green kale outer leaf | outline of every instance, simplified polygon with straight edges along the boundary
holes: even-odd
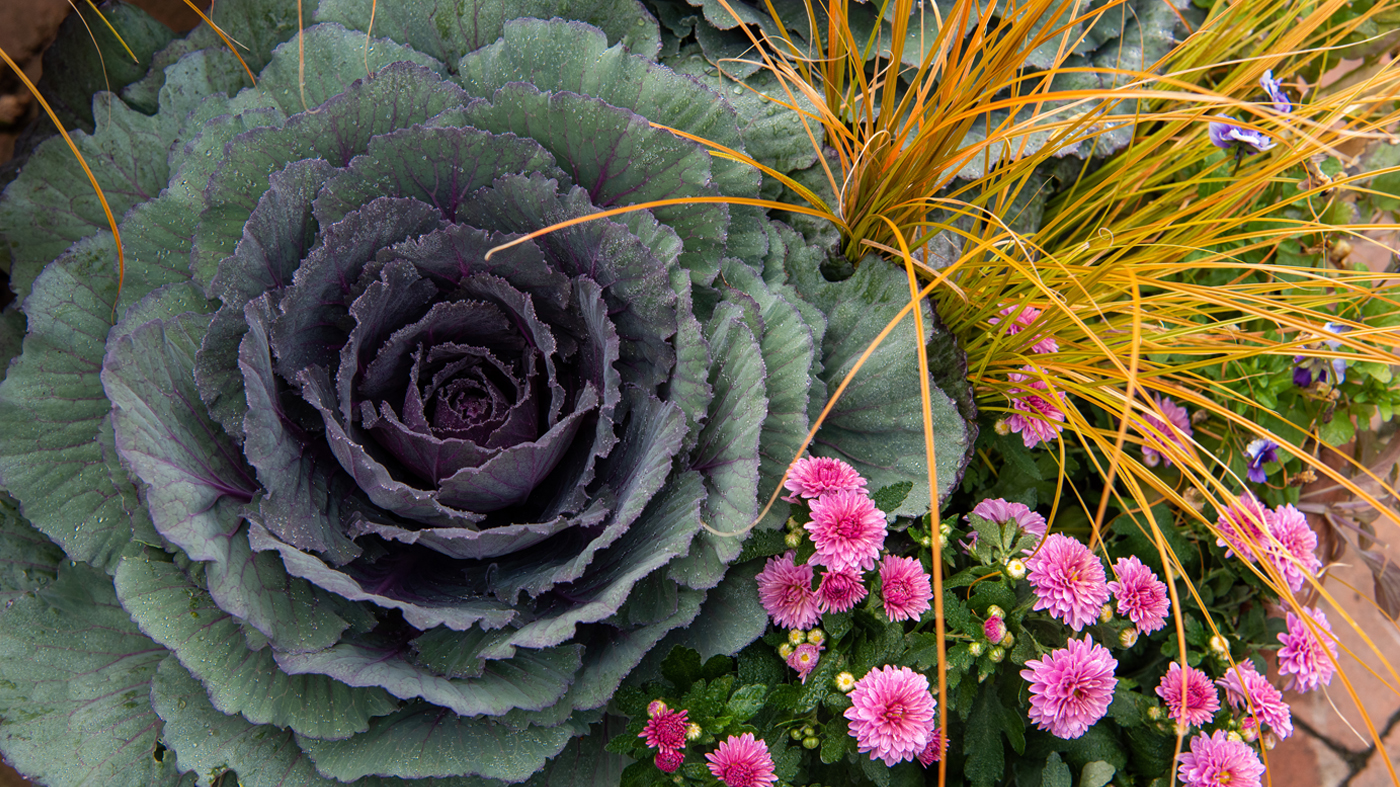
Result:
[[[743,151],[751,131],[760,155],[780,156],[770,110],[751,117],[705,86],[658,63],[659,25],[637,2],[461,2],[387,7],[373,26],[355,2],[308,4],[300,43],[294,10],[272,0],[221,0],[215,20],[246,46],[255,86],[208,28],[178,39],[142,38],[148,70],[93,98],[91,132],[75,134],[121,220],[128,270],[118,290],[114,243],[81,171],[60,141],[42,144],[0,201],[25,320],[6,316],[0,349],[17,357],[0,386],[0,485],[20,506],[0,499],[0,586],[15,603],[0,615],[0,752],[49,784],[211,784],[229,771],[253,785],[571,783],[567,762],[619,777],[624,765],[602,749],[617,724],[604,711],[627,677],[650,670],[677,644],[726,661],[760,635],[767,622],[753,583],[762,560],[739,558],[756,516],[856,354],[903,305],[903,277],[871,265],[846,284],[822,282],[813,262],[827,254],[756,208],[708,201],[587,220],[506,249],[491,250],[548,226],[654,200],[757,197],[760,175],[656,126],[674,127]],[[893,514],[926,510],[916,352],[957,355],[945,334],[915,335],[908,319],[839,403],[812,450],[852,460],[876,488],[913,489]],[[941,493],[952,487],[972,441],[952,399],[934,388]]]

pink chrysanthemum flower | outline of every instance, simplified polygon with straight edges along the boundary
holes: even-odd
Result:
[[[811,587],[814,572],[812,566],[806,564],[799,566],[794,564],[795,552],[789,551],[784,556],[771,558],[756,578],[759,598],[763,607],[779,626],[792,629],[807,629],[815,625],[820,617],[817,598]]]
[[[822,613],[848,611],[868,595],[868,591],[859,573],[853,570],[828,570],[823,575],[816,593],[819,608]]]
[[[1180,664],[1173,662],[1156,689],[1156,693],[1168,705],[1170,718],[1186,726],[1202,726],[1211,721],[1220,707],[1218,693],[1207,674],[1198,669],[1188,666],[1183,670]],[[1183,701],[1183,683],[1185,688]]]
[[[1014,521],[1022,531],[1043,538],[1047,530],[1047,524],[1045,518],[1022,503],[1009,502],[1000,498],[981,500],[970,513],[992,522],[1005,523]]]
[[[1117,681],[1113,674],[1118,664],[1108,650],[1087,637],[1083,640],[1069,640],[1065,648],[1056,650],[1042,659],[1028,661],[1020,675],[1030,683],[1031,703],[1029,717],[1038,727],[1064,739],[1078,738],[1107,713]]]
[[[844,714],[850,722],[850,734],[858,741],[858,752],[872,752],[872,759],[881,759],[889,767],[900,761],[912,760],[926,748],[934,731],[934,713],[936,702],[930,691],[927,678],[909,668],[886,665],[872,670],[859,680],[849,696],[853,704]]]
[[[1224,511],[1220,513],[1217,519],[1217,526],[1223,536],[1216,541],[1218,546],[1228,546],[1226,557],[1237,553],[1246,560],[1251,561],[1255,559],[1255,546],[1263,546],[1268,540],[1265,529],[1268,525],[1269,513],[1259,500],[1249,493],[1245,493]]]
[[[1287,613],[1288,632],[1277,635],[1283,646],[1277,653],[1280,675],[1293,675],[1283,688],[1305,692],[1329,684],[1335,669],[1334,661],[1338,652],[1336,643],[1329,636],[1332,630],[1323,610],[1315,608],[1305,608],[1307,612],[1324,634],[1315,635],[1303,619],[1292,612]]]
[[[722,742],[714,752],[705,755],[709,763],[709,771],[727,787],[768,787],[778,782],[771,756],[765,743],[755,739],[752,733],[745,733],[737,736],[732,735]]]
[[[930,608],[932,594],[930,578],[917,559],[891,556],[887,556],[882,562],[880,572],[884,611],[891,622],[917,619]]]
[[[916,758],[923,767],[927,768],[933,763],[941,760],[944,747],[943,737],[941,728],[934,728],[931,734],[927,745],[922,752],[919,753]]]
[[[654,762],[657,768],[663,772],[668,774],[676,772],[683,763],[686,755],[681,751],[673,749],[660,750],[655,757]]]
[[[1275,567],[1292,590],[1299,591],[1305,583],[1307,576],[1315,576],[1321,569],[1322,563],[1315,553],[1317,545],[1317,535],[1308,524],[1305,514],[1292,505],[1286,504],[1277,508],[1267,516],[1268,531],[1272,538],[1261,544],[1260,551],[1268,562]]]
[[[1026,306],[1022,307],[1014,306],[1008,306],[1000,311],[1000,315],[1004,317],[1015,315],[1006,330],[1009,335],[1016,335],[1031,325],[1042,316],[1042,311],[1034,307]],[[1036,353],[1046,353],[1058,351],[1058,343],[1054,337],[1042,333],[1037,336],[1035,343],[1031,345],[1031,350]],[[993,325],[998,325],[1001,321],[1000,317],[991,317],[988,322]]]
[[[1012,399],[1012,406],[1017,412],[1005,417],[1005,422],[1011,433],[1020,433],[1025,447],[1032,448],[1043,442],[1050,442],[1057,439],[1062,430],[1065,418],[1063,393],[1050,391],[1046,381],[1012,371],[1008,376],[1012,382],[1028,382],[1025,388],[1013,388],[1008,391]]]
[[[676,711],[666,708],[649,719],[638,737],[644,738],[648,746],[664,751],[683,749],[686,743],[687,710]]]
[[[885,516],[863,492],[839,491],[817,498],[811,505],[811,521],[804,526],[811,533],[816,549],[815,563],[833,569],[853,568],[863,571],[873,569],[887,532]]]
[[[840,460],[826,457],[806,457],[793,464],[783,486],[793,494],[783,499],[793,502],[799,497],[809,499],[840,491],[865,492],[867,481],[852,466]]]
[[[787,665],[797,671],[803,685],[809,674],[819,662],[821,652],[824,646],[807,642],[797,646],[792,653],[786,660]]]
[[[1101,562],[1082,543],[1071,537],[1058,533],[1049,535],[1036,554],[1025,561],[1029,571],[1027,576],[1037,597],[1034,610],[1048,609],[1051,615],[1064,622],[1077,632],[1097,619],[1103,606],[1110,600],[1110,594]]]
[[[1154,394],[1154,399],[1162,413],[1167,419],[1166,423],[1154,414],[1145,414],[1144,419],[1156,434],[1146,432],[1142,451],[1145,465],[1153,467],[1163,460],[1168,468],[1173,464],[1172,460],[1160,451],[1166,444],[1163,438],[1179,446],[1185,446],[1187,438],[1193,434],[1189,413],[1186,408],[1165,397]]]
[[[1265,767],[1250,746],[1240,741],[1230,739],[1226,731],[1218,730],[1209,736],[1201,734],[1191,740],[1191,751],[1178,755],[1178,761],[1182,764],[1178,774],[1187,787],[1258,787]]]
[[[1107,586],[1117,599],[1117,610],[1119,614],[1128,617],[1140,633],[1149,634],[1164,627],[1169,606],[1168,590],[1165,584],[1158,579],[1153,571],[1142,563],[1136,556],[1117,559],[1114,568],[1118,580],[1108,582]]]
[[[1289,737],[1293,730],[1290,709],[1279,690],[1269,683],[1266,677],[1257,672],[1252,662],[1245,660],[1227,670],[1224,678],[1216,680],[1216,685],[1225,690],[1227,700],[1232,707],[1243,707],[1274,732],[1280,740]]]

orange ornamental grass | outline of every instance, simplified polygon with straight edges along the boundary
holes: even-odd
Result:
[[[787,188],[784,199],[745,202],[825,219],[840,233],[842,253],[854,263],[903,265],[912,301],[899,316],[923,320],[914,303],[932,297],[940,317],[963,341],[980,407],[1013,414],[1012,399],[1035,383],[1063,396],[1066,437],[1050,447],[1063,466],[1071,437],[1103,481],[1100,491],[1075,488],[1062,473],[1052,505],[1051,527],[1081,521],[1097,546],[1109,505],[1135,516],[1171,571],[1187,576],[1150,509],[1170,503],[1176,527],[1220,531],[1201,511],[1203,501],[1224,511],[1242,485],[1227,463],[1175,428],[1153,396],[1167,396],[1205,414],[1218,435],[1266,437],[1371,507],[1393,514],[1380,501],[1394,490],[1354,460],[1340,471],[1326,461],[1315,424],[1300,423],[1281,434],[1240,411],[1265,412],[1219,371],[1255,359],[1304,353],[1368,363],[1397,364],[1391,329],[1360,318],[1360,309],[1400,312],[1395,285],[1387,274],[1334,266],[1299,267],[1277,259],[1280,244],[1358,236],[1390,225],[1333,220],[1336,205],[1368,194],[1369,173],[1323,175],[1315,159],[1344,160],[1343,148],[1364,141],[1393,142],[1399,74],[1391,61],[1354,44],[1355,37],[1395,19],[1400,3],[1388,0],[1344,18],[1345,1],[1216,3],[1166,59],[1140,69],[1069,67],[1070,55],[1094,26],[1127,17],[1126,0],[1095,8],[1070,0],[935,4],[890,0],[880,7],[889,24],[859,34],[849,23],[847,0],[808,5],[805,30],[789,29],[768,0],[768,18],[743,27],[753,46],[745,61],[769,70],[782,89],[767,97],[799,116],[822,165],[821,183],[805,183],[705,139],[714,156],[751,163]],[[1109,132],[1132,129],[1129,146],[1106,160],[1085,162],[1049,201],[1037,229],[1015,230],[1026,200],[1041,200],[1049,187],[1035,172],[1069,147],[1093,148]],[[1330,89],[1311,89],[1288,116],[1257,100],[1259,79],[1268,70],[1297,87],[1295,74],[1320,72],[1358,50],[1367,57]],[[1278,142],[1268,153],[1231,160],[1212,146],[1206,131],[1211,118],[1227,114]],[[946,691],[941,564],[934,552],[940,698]],[[1303,606],[1273,565],[1249,565],[1297,613]],[[1363,631],[1381,681],[1400,695],[1400,674]],[[1337,349],[1307,350],[1329,321],[1346,325]],[[1134,447],[1151,447],[1180,471],[1162,475],[1139,459]],[[923,391],[930,490],[937,490],[928,390]],[[1056,89],[1057,78],[1087,74],[1100,78],[1101,88]],[[1309,578],[1310,590],[1356,626],[1323,585]],[[1185,641],[1177,586],[1169,582],[1178,640]],[[1029,72],[1024,64],[1032,51],[1051,52],[1047,68]],[[1225,283],[1206,286],[1192,278],[1203,271],[1222,272]],[[1041,314],[1030,330],[1012,331],[1017,315]],[[957,252],[945,260],[933,248],[940,238]],[[754,16],[718,0],[739,21]],[[1052,352],[1035,351],[1046,336],[1058,345]],[[1361,709],[1370,737],[1379,744],[1376,727]],[[939,725],[946,728],[946,702],[938,703]],[[652,202],[594,217],[660,205]]]

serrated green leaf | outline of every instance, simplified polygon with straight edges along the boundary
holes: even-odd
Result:
[[[1005,753],[1000,741],[1004,726],[1002,718],[1003,710],[994,683],[982,683],[967,721],[963,750],[967,755],[965,767],[966,776],[974,787],[993,785],[1000,782],[1005,769]]]
[[[833,764],[844,759],[849,747],[847,742],[855,740],[849,735],[848,720],[838,717],[828,721],[824,728],[822,743],[820,750],[821,761],[826,764]]]
[[[692,685],[700,678],[702,671],[702,663],[699,653],[692,649],[681,646],[674,646],[663,660],[661,664],[661,675],[675,687],[676,693],[684,693],[690,691]]]
[[[732,694],[726,707],[738,722],[745,722],[759,712],[762,708],[768,692],[768,687],[760,684],[742,686]]]
[[[1073,787],[1069,767],[1062,760],[1058,752],[1051,752],[1047,759],[1046,763],[1041,775],[1041,787]]]
[[[167,651],[141,634],[117,601],[108,576],[85,564],[69,564],[60,571],[57,581],[38,594],[21,596],[0,615],[0,749],[20,771],[47,783],[116,785],[138,787],[175,784],[179,779],[172,760],[163,762],[153,759],[161,724],[149,705],[150,682]]]
[[[913,488],[913,481],[905,481],[883,487],[872,494],[871,498],[877,508],[886,511],[898,510]]]

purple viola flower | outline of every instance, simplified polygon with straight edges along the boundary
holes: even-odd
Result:
[[[1263,483],[1267,477],[1267,473],[1264,468],[1266,464],[1271,462],[1275,463],[1279,462],[1277,455],[1278,443],[1268,439],[1260,438],[1252,441],[1245,447],[1245,453],[1249,460],[1247,466],[1247,474],[1250,481],[1256,483]]]
[[[1315,380],[1322,382],[1329,382],[1328,371],[1332,372],[1334,379],[1330,381],[1332,385],[1339,385],[1345,381],[1345,372],[1348,362],[1341,358],[1321,358],[1298,354],[1294,359],[1296,365],[1293,378],[1296,386],[1307,387]],[[1335,335],[1346,332],[1351,329],[1346,325],[1330,322],[1323,325],[1324,332]],[[1322,342],[1329,348],[1335,350],[1341,346],[1341,341],[1334,339],[1329,339]],[[1308,345],[1313,348],[1318,345]]]
[[[1277,112],[1285,114],[1290,113],[1292,109],[1292,104],[1280,82],[1273,78],[1272,70],[1267,70],[1260,81],[1261,86],[1266,92],[1273,103],[1273,107]]]
[[[1236,125],[1240,121],[1227,116],[1221,116],[1209,123],[1208,132],[1211,141],[1214,145],[1223,149],[1235,149],[1243,154],[1248,155],[1269,150],[1276,142],[1263,132]]]

